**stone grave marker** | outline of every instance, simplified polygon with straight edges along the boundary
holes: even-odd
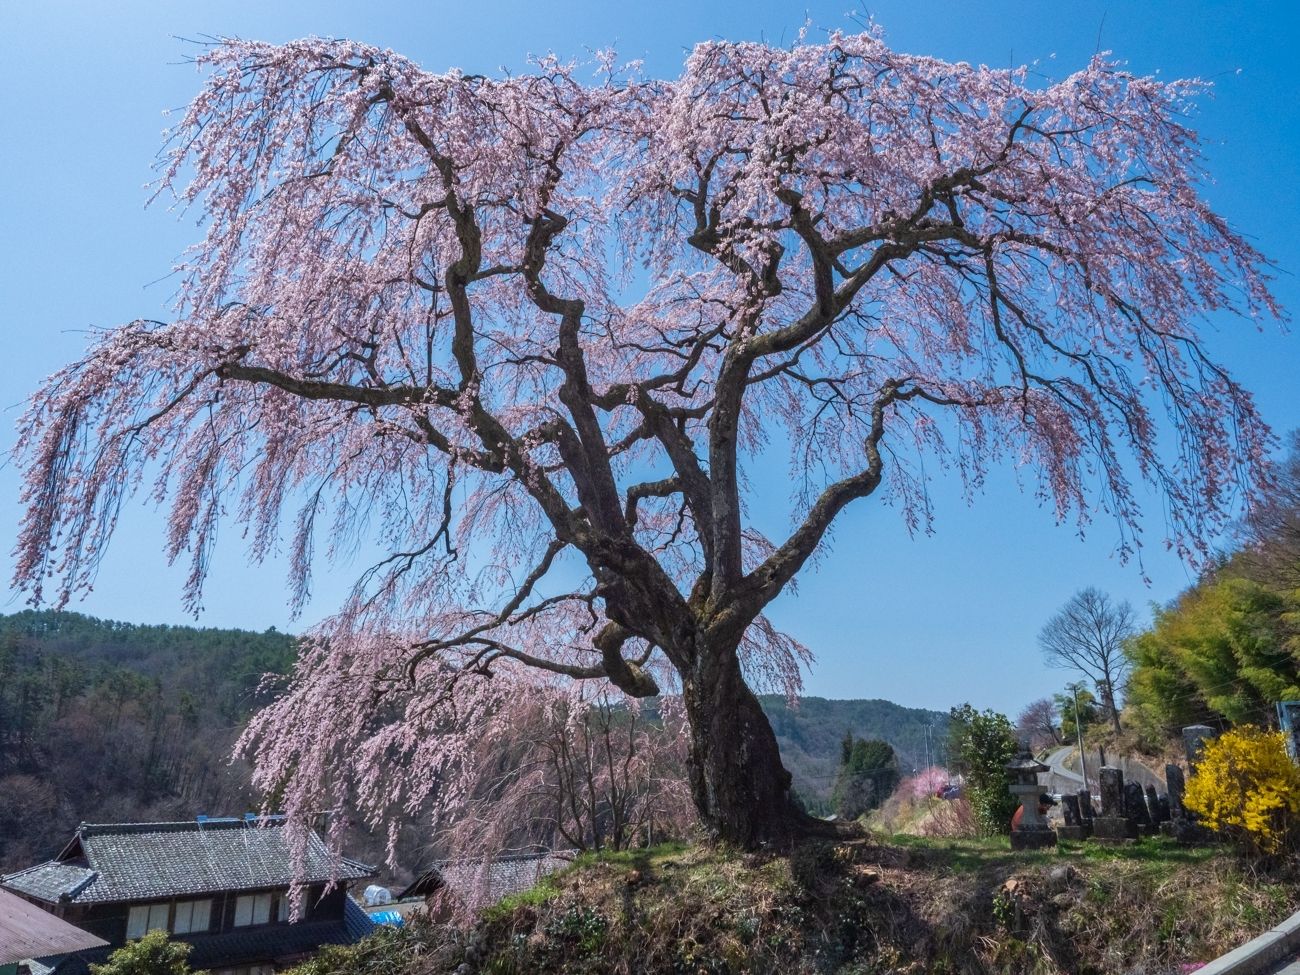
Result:
[[[1175,822],[1186,818],[1186,811],[1183,802],[1185,787],[1184,773],[1180,765],[1172,764],[1166,764],[1165,769],[1168,792],[1169,818]]]
[[[1159,795],[1153,785],[1148,784],[1145,788],[1146,796],[1146,804],[1149,811],[1151,822],[1157,826],[1168,819],[1167,808],[1162,812],[1162,806]]]
[[[1064,820],[1064,825],[1056,828],[1058,839],[1083,840],[1089,835],[1089,830],[1085,826],[1082,819],[1079,796],[1075,794],[1067,794],[1062,797]]]
[[[1195,816],[1186,807],[1184,801],[1186,784],[1184,770],[1176,764],[1166,764],[1166,775],[1170,820],[1161,827],[1164,832],[1184,844],[1205,843],[1209,838],[1208,831],[1196,821]],[[1213,730],[1205,726],[1192,726],[1184,729],[1184,742],[1189,758],[1190,771],[1193,775],[1195,771],[1193,759],[1198,760],[1207,740],[1214,736]]]
[[[1120,842],[1138,838],[1138,824],[1126,814],[1125,789],[1122,769],[1106,766],[1101,769],[1099,774],[1101,793],[1101,814],[1095,817],[1093,823],[1093,837],[1106,842]]]
[[[1127,782],[1124,787],[1124,801],[1125,817],[1135,823],[1140,833],[1149,835],[1152,831],[1152,819],[1146,801],[1146,795],[1141,785],[1136,782]]]
[[[1094,810],[1092,797],[1088,790],[1081,788],[1077,794],[1081,819],[1082,823],[1086,826],[1090,833],[1095,813]]]
[[[1205,725],[1191,725],[1183,728],[1182,734],[1187,761],[1189,774],[1194,775],[1201,756],[1208,741],[1217,736],[1214,729]]]

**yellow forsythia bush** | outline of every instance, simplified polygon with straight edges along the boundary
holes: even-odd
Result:
[[[1269,855],[1281,852],[1293,841],[1300,818],[1300,771],[1287,754],[1283,735],[1246,724],[1207,744],[1195,774],[1188,781],[1184,803],[1207,827],[1227,833],[1253,854]]]

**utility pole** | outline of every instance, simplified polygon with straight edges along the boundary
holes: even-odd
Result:
[[[1073,693],[1074,711],[1076,722],[1076,729],[1084,788],[1091,797],[1091,791],[1089,787],[1087,767],[1083,739],[1082,728],[1079,715],[1078,698],[1079,685],[1077,681],[1068,686]]]

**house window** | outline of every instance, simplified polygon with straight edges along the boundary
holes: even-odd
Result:
[[[132,939],[141,937],[151,930],[168,930],[169,903],[137,905],[131,907],[128,914],[127,933],[127,938]]]
[[[177,902],[172,930],[176,934],[203,932],[209,931],[211,916],[211,899]]]
[[[268,924],[271,918],[272,896],[271,892],[253,895],[245,895],[237,897],[234,921],[234,926],[239,927]]]
[[[281,922],[288,922],[290,913],[290,904],[288,892],[283,892],[278,896],[277,920]]]

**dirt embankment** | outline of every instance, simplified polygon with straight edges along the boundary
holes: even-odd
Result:
[[[402,970],[387,964],[372,971],[408,975],[696,975],[865,975],[869,973],[1073,973],[1174,973],[1183,964],[1208,960],[1264,930],[1296,908],[1293,878],[1244,872],[1228,855],[1207,849],[1184,850],[1154,839],[1120,849],[1074,846],[1060,851],[1012,855],[1002,841],[939,841],[908,837],[885,843],[864,839],[809,844],[787,857],[730,854],[705,848],[671,848],[585,860],[530,892],[491,908],[470,932],[454,935],[408,932],[405,938],[422,937],[423,953]],[[373,970],[355,963],[353,973]]]

